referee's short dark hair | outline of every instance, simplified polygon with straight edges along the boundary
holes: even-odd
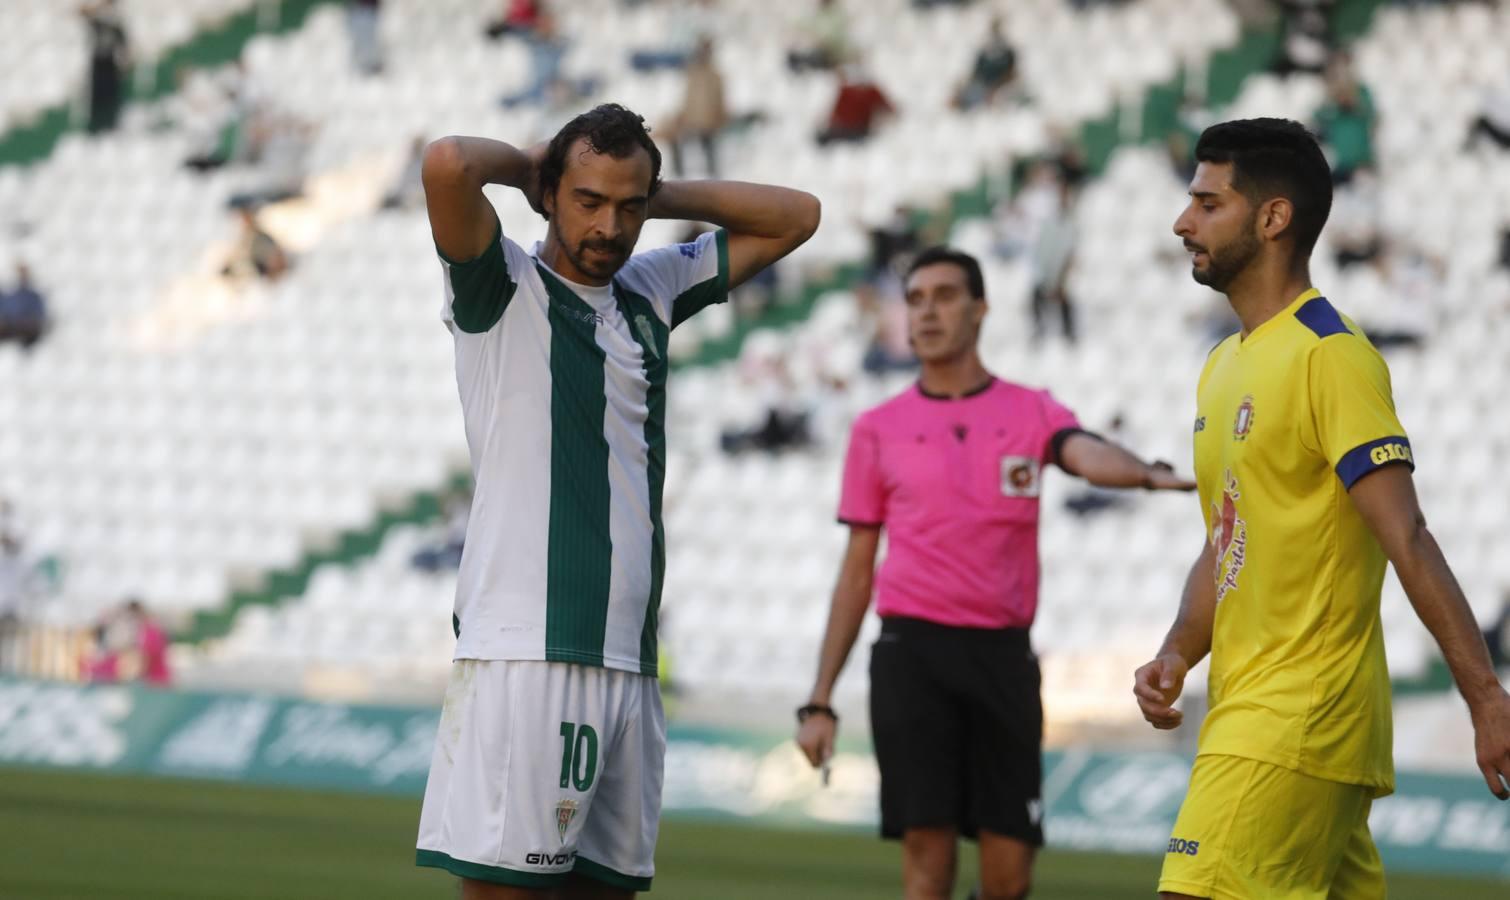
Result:
[[[1198,162],[1231,163],[1233,167],[1233,187],[1255,206],[1278,196],[1287,198],[1295,208],[1291,225],[1297,251],[1302,258],[1309,256],[1329,215],[1333,194],[1333,185],[1329,165],[1314,136],[1301,124],[1293,120],[1276,118],[1254,118],[1220,123],[1207,128],[1199,138],[1194,155]]]
[[[923,267],[943,263],[955,265],[964,272],[970,295],[975,299],[985,299],[984,279],[981,267],[977,259],[970,254],[942,245],[935,245],[922,251],[916,256],[908,267],[904,281],[909,280],[914,273]]]

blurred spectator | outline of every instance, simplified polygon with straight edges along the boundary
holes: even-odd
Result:
[[[879,123],[895,112],[894,106],[860,63],[854,62],[845,65],[841,70],[839,87],[826,126],[816,137],[821,147],[834,142],[861,142],[869,138]]]
[[[171,681],[171,673],[167,657],[169,644],[166,633],[160,624],[149,614],[138,600],[133,599],[127,603],[123,615],[124,623],[134,651],[128,671],[121,673],[156,686],[167,686]]]
[[[0,291],[0,343],[8,340],[15,341],[28,350],[43,336],[48,326],[45,297],[31,284],[29,267],[19,262],[16,266],[16,284],[10,291]]]
[[[856,287],[856,301],[863,320],[871,324],[872,336],[861,362],[861,368],[867,373],[881,375],[896,371],[908,371],[916,369],[919,364],[910,346],[906,318],[906,307],[897,294],[880,290],[871,282],[864,282]]]
[[[1347,184],[1359,170],[1374,164],[1373,137],[1377,116],[1370,92],[1356,77],[1348,54],[1339,54],[1327,68],[1326,81],[1327,101],[1317,113],[1317,133],[1329,152],[1334,184]]]
[[[89,54],[89,101],[88,130],[94,134],[115,128],[124,99],[123,93],[126,70],[129,64],[129,43],[123,20],[116,0],[102,0],[84,6],[81,10],[88,32]]]
[[[355,70],[364,75],[374,75],[381,72],[383,65],[379,32],[380,0],[347,0],[347,30],[350,43],[352,64]]]
[[[1328,223],[1328,231],[1339,268],[1374,261],[1380,256],[1382,241],[1378,226],[1382,214],[1379,181],[1371,169],[1357,172],[1349,185],[1337,191]]]
[[[985,105],[993,105],[1010,92],[1016,85],[1016,53],[1006,39],[1001,18],[996,16],[992,21],[986,41],[978,52],[971,72],[964,84],[955,92],[954,105],[960,110],[968,110]]]
[[[178,69],[176,81],[178,89],[168,101],[170,120],[185,136],[190,152],[183,165],[199,173],[222,167],[231,161],[239,150],[244,122],[240,92],[244,77],[244,69],[239,61],[222,72],[199,71],[184,65]]]
[[[1078,190],[1085,182],[1089,176],[1089,167],[1083,148],[1073,136],[1061,135],[1056,138],[1058,149],[1052,160],[1064,185],[1073,191]]]
[[[673,173],[679,176],[685,176],[684,144],[695,141],[702,147],[707,176],[718,177],[718,135],[728,122],[724,81],[715,61],[711,39],[703,37],[699,41],[686,70],[685,94],[682,105],[674,120],[669,137]]]
[[[721,434],[721,447],[727,453],[736,454],[752,450],[775,452],[807,446],[811,443],[808,412],[798,395],[796,382],[792,375],[787,351],[775,341],[769,343],[748,338],[741,352],[739,364],[741,380],[746,383],[749,394],[758,398],[758,414],[752,427],[727,429]]]
[[[452,492],[446,499],[444,510],[444,535],[438,544],[422,548],[415,553],[411,562],[415,568],[428,572],[457,569],[460,565],[470,515],[471,503],[470,494],[464,491]]]
[[[24,554],[24,546],[19,536],[7,529],[0,531],[0,623],[16,620],[25,602],[25,595],[30,569]]]
[[[1378,278],[1372,289],[1363,288],[1364,296],[1374,296],[1374,302],[1358,311],[1358,323],[1375,346],[1382,350],[1400,346],[1412,347],[1421,345],[1435,329],[1438,312],[1437,300],[1442,294],[1445,277],[1445,264],[1417,246],[1399,242],[1382,243],[1372,274],[1366,269],[1364,275]],[[1363,285],[1355,282],[1355,288]]]
[[[1051,160],[1040,159],[1030,163],[1022,179],[1022,187],[1013,195],[1000,201],[992,211],[996,235],[994,249],[998,256],[1009,259],[1029,251],[1034,247],[1043,224],[1056,213],[1065,179],[1060,167]]]
[[[232,161],[251,167],[250,184],[230,198],[229,205],[234,207],[272,203],[302,195],[307,172],[308,158],[317,134],[316,126],[298,116],[275,108],[247,88],[239,98],[238,108],[243,119],[242,134]]]
[[[422,207],[424,203],[424,194],[421,176],[423,153],[427,140],[423,135],[412,138],[408,156],[393,183],[385,194],[381,204],[384,209],[406,209]]]
[[[1279,0],[1282,18],[1282,33],[1279,53],[1273,68],[1277,74],[1286,75],[1298,72],[1321,73],[1326,67],[1336,44],[1328,13],[1335,0]]]
[[[881,225],[868,229],[871,250],[870,275],[874,277],[890,270],[898,257],[914,253],[922,247],[920,231],[914,211],[904,203],[895,207],[892,217]]]
[[[487,37],[494,40],[506,35],[529,37],[533,36],[544,10],[544,4],[538,0],[503,0],[499,17],[489,22],[483,31]]]
[[[595,86],[592,79],[570,80],[562,72],[564,60],[569,47],[568,41],[559,31],[557,18],[547,10],[542,10],[536,21],[536,27],[528,39],[531,62],[530,82],[523,90],[500,98],[500,104],[506,108],[529,104],[568,103],[593,92]]]
[[[812,69],[827,70],[838,68],[850,59],[851,51],[850,26],[847,17],[837,0],[818,0],[818,8],[798,26],[799,37],[797,45],[788,52],[788,65],[794,73]]]
[[[1471,147],[1481,137],[1487,138],[1501,149],[1510,149],[1510,77],[1507,80],[1486,92],[1479,115],[1472,124],[1468,138],[1468,146]]]
[[[1041,339],[1045,332],[1044,320],[1052,306],[1057,309],[1064,337],[1071,343],[1076,341],[1075,319],[1073,305],[1067,286],[1069,273],[1072,267],[1078,235],[1074,219],[1074,188],[1061,174],[1059,178],[1057,203],[1040,225],[1033,246],[1031,262],[1033,284],[1031,307],[1034,340]]]
[[[683,0],[671,14],[666,43],[660,47],[637,50],[630,57],[631,66],[638,71],[653,71],[660,68],[679,69],[688,65],[695,57],[701,42],[710,39],[719,32],[719,14],[714,0]]]
[[[101,623],[96,625],[92,631],[90,641],[84,650],[79,661],[80,677],[83,681],[93,683],[113,683],[120,679],[120,651],[112,645],[112,631],[108,624]]]
[[[250,278],[254,275],[275,281],[286,273],[290,264],[286,253],[278,242],[264,230],[258,221],[255,208],[250,205],[243,205],[236,210],[241,226],[236,242],[223,270],[223,274],[238,279]]]
[[[1179,129],[1173,129],[1167,135],[1165,141],[1165,149],[1171,171],[1182,186],[1186,185],[1194,178],[1197,162],[1194,158],[1194,145],[1189,134]]]

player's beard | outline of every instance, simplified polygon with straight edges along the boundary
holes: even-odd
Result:
[[[624,265],[628,255],[627,250],[621,242],[598,239],[585,239],[577,243],[574,251],[568,251],[563,241],[562,248],[577,270],[595,278],[609,279]],[[589,257],[588,250],[598,250],[610,252],[610,257]]]
[[[1208,259],[1208,265],[1205,271],[1192,267],[1192,277],[1197,282],[1224,293],[1239,274],[1244,271],[1259,253],[1260,243],[1255,233],[1256,213],[1244,225],[1236,238],[1220,248],[1203,247]]]

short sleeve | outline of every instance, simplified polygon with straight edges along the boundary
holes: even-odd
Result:
[[[1044,426],[1044,435],[1041,453],[1041,462],[1045,464],[1050,463],[1057,463],[1056,448],[1059,442],[1055,439],[1064,432],[1078,430],[1082,427],[1077,417],[1070,409],[1060,403],[1047,390],[1039,393],[1040,410]]]
[[[838,518],[842,522],[853,525],[880,525],[884,523],[886,510],[884,486],[879,463],[879,446],[876,433],[863,415],[853,425],[845,461]]]
[[[670,327],[674,328],[707,306],[727,301],[729,290],[728,236],[726,230],[719,229],[703,234],[693,241],[660,248],[633,256],[619,277],[630,289],[643,293]]]
[[[487,332],[501,319],[518,286],[512,273],[510,255],[511,244],[503,237],[501,226],[495,221],[495,238],[479,256],[467,261],[452,260],[437,248],[445,273],[445,303],[442,310],[442,320],[456,325],[461,331],[474,334]]]
[[[1308,387],[1314,433],[1317,445],[1347,489],[1352,487],[1360,478],[1385,465],[1402,463],[1414,469],[1413,455],[1408,438],[1396,415],[1387,366],[1379,353],[1365,341],[1351,335],[1338,335],[1321,341],[1311,351],[1308,362]]]

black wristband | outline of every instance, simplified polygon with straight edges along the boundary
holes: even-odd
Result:
[[[796,715],[799,723],[803,723],[814,714],[824,715],[830,718],[837,725],[839,717],[832,707],[825,704],[811,703],[796,709]]]

